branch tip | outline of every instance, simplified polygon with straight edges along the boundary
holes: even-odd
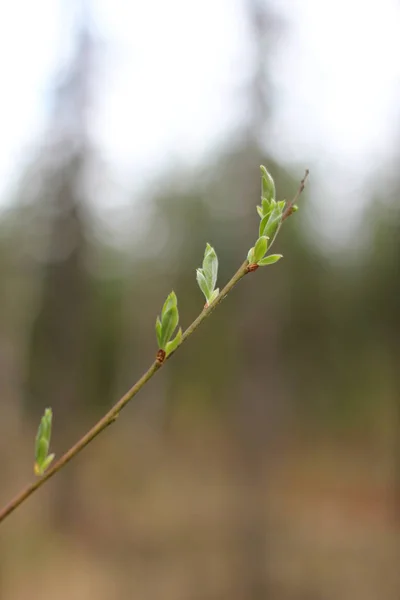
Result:
[[[309,175],[309,169],[306,169],[303,177],[301,181],[298,189],[294,197],[290,203],[287,206],[282,216],[282,222],[287,218],[294,212],[293,208],[295,204],[296,204],[305,188],[306,183]]]

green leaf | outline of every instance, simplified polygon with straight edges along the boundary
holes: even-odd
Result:
[[[47,456],[49,447],[49,443],[47,441],[43,436],[38,442],[36,445],[35,458],[36,463],[40,465],[43,463]]]
[[[207,286],[211,293],[214,289],[216,284],[218,271],[218,259],[215,250],[207,242],[203,263],[203,274],[207,282]]]
[[[44,474],[44,473],[48,468],[53,460],[55,456],[55,454],[53,453],[46,457],[46,459],[41,463],[35,462],[34,467],[34,473],[38,476],[40,476]]]
[[[260,237],[264,235],[264,231],[269,219],[269,214],[266,214],[262,219],[260,223],[259,230],[259,235]]]
[[[262,197],[267,199],[268,201],[275,200],[275,187],[274,180],[265,167],[261,165],[260,167],[262,175]]]
[[[273,208],[270,203],[266,198],[262,198],[262,205],[263,217],[269,214]]]
[[[249,264],[253,264],[254,262],[254,247],[252,247],[249,251],[247,256],[247,260]]]
[[[167,297],[162,309],[161,320],[158,316],[155,325],[158,345],[160,349],[165,350],[166,345],[170,339],[179,321],[179,315],[177,305],[177,298],[175,293],[173,290]]]
[[[256,263],[263,258],[263,257],[267,251],[268,245],[268,240],[269,238],[265,236],[261,236],[257,241],[255,245],[254,250],[253,261]]]
[[[35,441],[35,459],[34,470],[36,474],[42,474],[46,464],[50,464],[52,457],[49,463],[49,459],[48,452],[51,438],[52,416],[52,412],[51,408],[46,408],[44,414],[41,419],[38,429]]]
[[[42,456],[44,449],[46,443],[48,448],[44,451],[46,456],[50,442],[51,436],[52,412],[51,408],[46,408],[44,414],[41,419],[38,429],[35,442],[35,457]]]
[[[156,325],[155,325],[157,341],[159,348],[161,348],[162,332],[162,327],[161,322],[159,316],[158,316],[156,320]]]
[[[211,305],[218,296],[219,294],[219,288],[216,288],[212,293],[208,301],[208,305]]]
[[[39,451],[40,444],[42,437],[43,426],[42,425],[42,421],[41,421],[38,428],[37,434],[35,440],[35,457],[38,455]]]
[[[175,306],[176,308],[177,304],[177,299],[176,295],[174,291],[172,291],[167,297],[167,298],[163,306],[161,317],[161,321],[163,321],[163,317],[166,312],[171,308]]]
[[[279,261],[282,257],[282,255],[278,254],[272,254],[274,255],[270,255],[260,260],[257,264],[260,266],[265,266],[273,264]]]
[[[261,219],[264,217],[264,214],[262,206],[257,205],[256,209],[258,214]]]
[[[266,236],[270,238],[270,246],[271,246],[278,232],[281,223],[282,217],[282,211],[277,205],[272,212],[264,226],[264,218],[260,225],[260,231],[261,229],[261,224],[263,224],[263,230],[261,235]]]
[[[45,461],[43,462],[42,467],[42,472],[44,473],[48,468],[53,460],[55,456],[55,454],[53,453],[49,455],[48,455]]]
[[[181,342],[182,336],[182,331],[180,327],[174,339],[168,342],[166,345],[165,352],[166,350],[166,356],[167,356],[173,352],[178,346]]]
[[[203,271],[203,269],[199,268],[197,269],[196,270],[196,276],[197,282],[199,286],[207,301],[208,301],[209,298],[212,292],[209,288],[205,277]]]
[[[177,306],[173,306],[163,314],[162,323],[161,341],[160,348],[165,350],[166,345],[171,338],[178,324],[179,320],[179,316]]]
[[[47,439],[49,439],[51,435],[52,413],[51,408],[46,408],[39,427],[40,435],[40,437],[44,437]]]

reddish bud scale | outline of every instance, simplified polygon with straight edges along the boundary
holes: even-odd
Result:
[[[166,356],[166,352],[162,349],[159,349],[157,353],[156,358],[157,363],[162,364],[164,361]]]
[[[258,269],[259,267],[259,265],[255,263],[254,263],[247,265],[247,273],[252,272]]]

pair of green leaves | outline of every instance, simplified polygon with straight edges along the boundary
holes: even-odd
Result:
[[[35,459],[34,470],[35,474],[39,476],[43,475],[53,460],[55,455],[53,454],[48,454],[50,444],[52,424],[52,408],[46,408],[38,429],[35,445]]]
[[[197,282],[206,299],[206,306],[208,306],[215,300],[219,293],[219,288],[215,288],[218,272],[218,259],[215,250],[207,243],[204,256],[202,267],[196,270],[196,276]]]
[[[165,355],[167,356],[177,348],[181,341],[182,337],[182,331],[180,327],[174,339],[171,339],[175,331],[179,321],[179,315],[177,305],[177,299],[176,294],[172,291],[168,296],[164,304],[161,315],[161,320],[158,315],[156,322],[156,333],[159,349],[165,351]]]
[[[261,236],[257,241],[254,247],[249,250],[247,258],[249,264],[256,264],[259,266],[265,266],[273,264],[282,258],[282,255],[278,254],[273,254],[265,257],[265,255],[268,249],[268,245],[269,239],[267,236]]]

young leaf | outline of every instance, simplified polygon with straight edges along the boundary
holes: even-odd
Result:
[[[212,293],[207,303],[208,305],[208,306],[212,304],[219,294],[219,288],[216,288]]]
[[[257,208],[257,212],[260,218],[262,219],[264,216],[264,214],[262,206],[257,205],[259,206],[255,207]]]
[[[170,340],[178,324],[179,320],[179,316],[177,306],[173,306],[165,312],[162,318],[162,324],[161,341],[160,348],[165,350],[166,345]]]
[[[162,332],[162,327],[161,322],[159,317],[157,317],[156,321],[156,325],[155,325],[157,341],[159,348],[161,348]]]
[[[252,247],[249,251],[247,256],[247,260],[249,264],[253,264],[254,262],[254,247]]]
[[[38,430],[35,441],[35,457],[34,470],[36,474],[42,474],[45,468],[50,464],[48,454],[51,436],[52,416],[52,412],[51,408],[46,408],[38,428]]]
[[[40,436],[50,440],[51,433],[52,417],[52,412],[51,408],[46,408],[44,412],[44,414],[41,420],[39,428]]]
[[[47,441],[44,437],[42,437],[37,441],[36,445],[35,456],[35,461],[37,464],[42,465],[47,456],[49,447],[49,443]]]
[[[273,254],[275,255],[270,255],[260,260],[257,264],[260,266],[265,266],[273,264],[279,261],[282,257],[282,255],[278,254]]]
[[[55,454],[53,453],[49,455],[48,455],[44,462],[43,461],[42,469],[42,473],[44,473],[48,468],[53,460],[55,456]]]
[[[262,232],[260,235],[266,236],[270,238],[270,246],[271,246],[278,232],[281,222],[282,216],[282,212],[280,208],[276,206],[266,221],[266,223],[264,218],[260,224],[260,232],[262,228]]]
[[[265,228],[267,224],[269,218],[269,214],[267,214],[261,219],[259,227],[259,237],[261,237],[264,233]]]
[[[51,408],[46,408],[44,414],[41,419],[38,430],[36,438],[36,444],[39,445],[42,439],[46,440],[49,445],[50,441],[51,434],[52,416],[52,412]]]
[[[265,198],[262,198],[262,210],[263,214],[262,217],[266,216],[267,215],[272,211],[273,207],[269,201]]]
[[[203,269],[199,268],[197,269],[196,270],[196,276],[197,282],[199,286],[207,301],[212,293],[209,287],[203,272]]]
[[[215,250],[207,242],[203,263],[203,273],[210,291],[211,293],[214,289],[216,284],[218,271],[218,259]]]
[[[168,342],[166,345],[165,351],[167,356],[170,354],[177,348],[181,341],[182,337],[182,331],[180,327],[174,339]]]
[[[267,170],[264,166],[260,166],[262,174],[262,197],[266,198],[268,201],[275,200],[275,185],[273,179]]]
[[[258,261],[262,259],[266,253],[268,245],[268,240],[269,238],[265,236],[261,236],[257,241],[254,248],[254,252],[253,259],[254,263],[258,263]]]
[[[167,298],[163,306],[161,317],[161,322],[163,319],[164,314],[173,306],[177,307],[177,299],[176,295],[174,291],[172,291],[167,297]]]

